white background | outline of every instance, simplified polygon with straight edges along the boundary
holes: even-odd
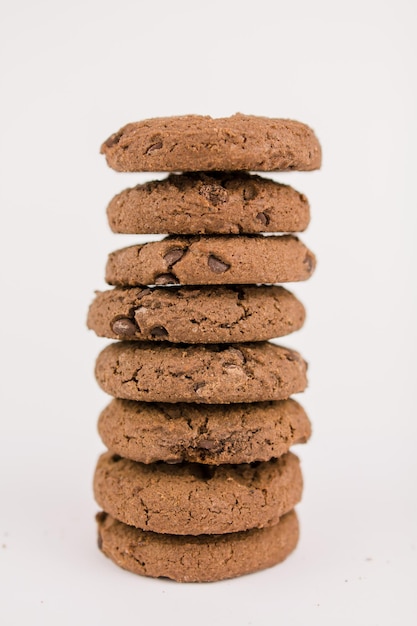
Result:
[[[416,4],[412,0],[286,1],[226,2],[95,0],[1,0],[0,41],[2,46],[1,145],[1,280],[0,622],[5,625],[83,624],[256,625],[410,625],[416,623],[417,522],[416,483],[416,191]],[[93,379],[93,364],[105,342],[86,330],[84,318],[95,289],[104,289],[104,266],[108,252],[140,239],[111,234],[105,219],[105,206],[114,194],[150,176],[115,174],[98,153],[101,142],[125,123],[155,116],[195,113],[225,116],[238,112],[303,120],[314,128],[323,145],[324,163],[321,172],[275,175],[309,196],[314,220],[303,239],[316,252],[320,265],[311,281],[293,286],[309,311],[305,329],[282,342],[300,350],[310,363],[310,387],[301,399],[312,420],[315,433],[308,446],[298,448],[305,476],[305,494],[299,510],[302,528],[300,546],[285,564],[258,574],[211,585],[183,585],[138,577],[117,568],[96,549],[92,473],[102,445],[96,432],[96,417],[108,401]]]

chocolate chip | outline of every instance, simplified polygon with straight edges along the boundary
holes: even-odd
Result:
[[[169,267],[171,267],[181,259],[185,253],[186,250],[179,248],[173,248],[166,253],[163,258]]]
[[[155,277],[154,281],[156,285],[158,285],[179,284],[179,281],[175,275],[170,273],[164,273],[166,274],[162,274]]]
[[[243,196],[246,201],[253,200],[258,194],[257,190],[256,189],[253,185],[249,185],[244,188],[243,192]]]
[[[168,332],[164,327],[160,326],[156,326],[150,330],[150,334],[152,337],[159,338],[166,337],[168,336]]]
[[[212,255],[211,254],[208,258],[208,265],[211,270],[215,273],[219,273],[218,274],[226,272],[230,267],[230,265],[217,258],[216,256]]]
[[[162,141],[156,141],[158,142],[154,143],[148,147],[145,154],[148,155],[153,153],[153,152],[158,150],[162,148],[163,146],[163,145]]]
[[[307,252],[303,262],[307,267],[308,272],[311,273],[315,266],[315,262],[314,258],[311,253]]]
[[[136,298],[139,299],[143,297],[152,293],[152,290],[149,288],[144,288],[137,294]]]
[[[201,389],[203,389],[206,385],[206,383],[204,382],[199,382],[194,385],[194,391],[198,394],[200,395],[201,393]]]
[[[122,136],[123,133],[119,131],[119,132],[112,134],[104,143],[105,146],[109,148],[117,144]]]
[[[113,321],[111,328],[114,333],[119,336],[126,337],[130,337],[135,336],[139,329],[136,324],[134,320],[127,318],[119,318]]]
[[[268,225],[270,221],[269,216],[265,213],[261,212],[257,214],[256,217],[262,224],[266,226]]]
[[[202,185],[199,190],[199,194],[203,196],[208,202],[214,206],[217,206],[226,202],[228,198],[228,194],[226,190],[222,187],[218,185],[209,184],[205,185]]]

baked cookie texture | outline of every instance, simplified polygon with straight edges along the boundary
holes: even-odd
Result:
[[[169,341],[176,343],[224,343],[262,341],[286,335],[300,328],[304,324],[305,308],[293,294],[279,286],[208,286],[195,287],[117,288],[97,294],[89,309],[87,325],[101,337],[123,340]]]
[[[99,415],[98,430],[107,451],[98,460],[94,477],[94,495],[103,511],[97,515],[99,549],[119,566],[138,574],[187,582],[220,581],[266,568],[284,560],[295,549],[300,531],[294,508],[302,497],[303,481],[299,460],[290,450],[293,445],[308,441],[312,426],[303,408],[291,396],[307,388],[307,364],[297,351],[270,342],[303,327],[305,308],[281,283],[308,280],[317,265],[314,254],[295,236],[309,225],[310,209],[307,198],[295,189],[254,172],[319,169],[322,149],[312,129],[300,122],[238,114],[226,119],[195,115],[151,119],[127,125],[104,142],[101,149],[110,167],[120,172],[169,172],[168,176],[123,190],[108,203],[107,214],[110,227],[115,233],[168,235],[163,239],[119,249],[109,255],[105,279],[114,288],[97,293],[88,311],[87,326],[100,336],[115,340],[98,355],[95,372],[100,387],[114,398]]]
[[[307,384],[306,372],[307,365],[298,352],[266,342],[244,344],[166,345],[144,342],[116,342],[106,347],[99,355],[96,365],[96,379],[103,390],[116,398],[153,402],[185,402],[219,404],[287,399],[294,393],[303,391]]]
[[[163,118],[156,118],[128,124],[108,138],[101,146],[101,152],[105,155],[108,165],[118,171],[161,171],[176,172],[247,170],[261,171],[314,170],[321,166],[321,148],[313,130],[306,125],[296,121],[283,119],[275,119],[238,113],[228,118],[212,118],[208,116],[191,115]]]
[[[271,461],[251,464],[209,466],[189,463],[177,464],[156,463],[148,465],[131,461],[108,452],[99,457],[94,479],[94,492],[97,503],[107,512],[120,521],[144,530],[181,535],[217,534],[235,532],[278,524],[280,517],[294,508],[301,498],[303,482],[298,458],[291,452]]]
[[[251,175],[245,172],[223,172],[199,173],[171,174],[165,180],[151,181],[123,191],[113,198],[107,208],[108,222],[113,232],[133,234],[171,233],[176,234],[237,234],[271,232],[303,232],[308,225],[310,218],[309,204],[306,197],[289,186],[255,175]]]
[[[280,401],[218,405],[175,403],[151,403],[113,399],[99,416],[98,428],[102,441],[109,450],[125,458],[147,464],[162,461],[169,463],[187,462],[213,465],[249,463],[277,458],[288,452],[291,446],[306,442],[311,434],[311,424],[304,410],[299,403],[292,399]]]
[[[271,236],[256,235],[248,236],[231,236],[212,236],[168,237],[160,241],[130,246],[114,252],[109,255],[106,271],[106,280],[109,284],[119,286],[163,285],[172,284],[192,285],[282,283],[306,280],[312,275],[316,263],[314,254],[296,237],[291,235]]]
[[[154,533],[133,527],[116,520],[109,514],[102,512],[97,515],[98,535],[98,545],[105,555],[119,566],[136,574],[154,577],[165,577],[180,582],[214,582],[255,572],[275,565],[287,558],[296,547],[300,535],[296,513],[292,511],[281,517],[277,525],[228,534],[190,536]]]

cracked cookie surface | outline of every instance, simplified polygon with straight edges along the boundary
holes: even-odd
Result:
[[[101,146],[101,152],[105,155],[108,165],[118,171],[217,171],[239,170],[268,171],[307,170],[319,169],[321,162],[321,147],[312,129],[302,123],[292,120],[269,118],[238,113],[228,118],[212,118],[208,116],[192,115],[149,119],[128,124],[108,138]]]
[[[147,182],[121,192],[112,199],[107,208],[108,221],[113,232],[119,233],[142,234],[164,233],[179,234],[236,234],[270,232],[301,232],[309,225],[310,213],[307,198],[289,186],[243,172],[214,172],[208,173],[172,174],[163,180]]]
[[[241,344],[224,344],[190,345],[160,344],[145,342],[115,342],[104,349],[98,356],[95,371],[97,381],[104,391],[118,398],[151,402],[187,402],[216,404],[287,399],[293,394],[304,390],[307,384],[306,372],[307,364],[297,352],[268,342]]]
[[[114,399],[99,415],[98,429],[103,442],[109,450],[125,458],[148,464],[158,461],[171,463],[190,462],[215,465],[227,463],[232,464],[266,461],[279,457],[286,453],[292,445],[306,442],[311,435],[311,425],[303,408],[292,399],[282,401],[223,405],[149,403]]]
[[[115,251],[109,255],[106,270],[106,281],[110,284],[118,286],[164,285],[173,284],[193,285],[279,283],[307,280],[312,274],[316,263],[314,254],[296,237],[289,235],[273,236],[251,235],[234,235],[214,236],[170,236],[160,241],[131,246]]]
[[[191,463],[173,464],[162,463],[144,464],[128,460],[107,451],[98,460],[94,478],[94,492],[96,501],[102,509],[124,523],[148,531],[181,535],[220,534],[270,526],[276,524],[281,516],[290,511],[301,499],[303,481],[298,458],[291,452],[271,461],[249,464],[210,466]]]
[[[262,341],[286,335],[302,327],[305,317],[304,306],[289,292],[280,286],[231,286],[195,287],[180,287],[138,288],[117,288],[97,294],[89,309],[87,325],[100,336],[122,340],[141,340],[192,343],[213,343]]]
[[[145,531],[123,524],[104,512],[99,513],[96,518],[98,526],[98,545],[104,554],[120,567],[140,575],[155,577],[165,577],[181,582],[212,582],[235,577],[254,572],[273,566],[283,561],[296,547],[299,535],[298,521],[295,512],[291,511],[283,516],[276,525],[264,528],[218,535],[184,536],[161,534]]]

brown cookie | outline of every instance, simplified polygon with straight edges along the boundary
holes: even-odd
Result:
[[[303,408],[293,399],[274,402],[220,405],[149,403],[114,399],[102,412],[99,418],[98,429],[103,442],[112,452],[126,458],[148,464],[158,461],[173,463],[187,462],[217,465],[246,463],[265,461],[282,456],[294,444],[306,442],[311,435],[311,425]]]
[[[128,124],[105,141],[101,147],[101,152],[105,154],[108,165],[118,171],[191,171],[256,170],[260,171],[293,170],[314,170],[321,166],[321,150],[320,145],[312,129],[297,121],[246,115],[238,113],[230,117],[214,119],[208,116],[191,115],[163,118],[156,118]]]
[[[107,209],[109,224],[113,232],[136,234],[168,233],[175,234],[233,234],[271,232],[301,232],[308,226],[310,215],[307,198],[290,187],[276,182],[243,172],[237,173],[214,172],[208,173],[172,174],[164,180],[148,182],[123,191],[112,199]]]
[[[305,316],[304,306],[290,293],[280,286],[230,286],[194,287],[135,288],[118,288],[98,294],[89,309],[87,325],[100,336],[116,339],[168,341],[176,343],[210,343],[262,341],[286,335],[302,327]]]
[[[276,524],[281,516],[291,510],[300,501],[302,492],[302,476],[298,459],[293,453],[287,453],[278,459],[252,464],[210,466],[190,463],[176,464],[157,463],[153,464],[144,464],[125,459],[106,451],[99,459],[94,478],[94,494],[98,505],[118,520],[141,529],[155,532],[182,535],[219,534],[264,527]]]
[[[307,383],[306,374],[307,364],[297,352],[266,342],[243,344],[174,345],[143,342],[116,342],[106,347],[99,355],[96,365],[96,379],[104,391],[118,398],[151,402],[190,402],[216,404],[286,399],[293,394],[304,390]]]
[[[299,239],[291,235],[271,236],[254,235],[250,236],[221,236],[168,237],[160,241],[127,247],[116,251],[109,255],[106,271],[106,279],[109,284],[120,286],[129,286],[178,284],[189,285],[279,283],[306,280],[311,276],[315,267],[315,257]]]
[[[268,568],[281,562],[296,548],[299,535],[298,521],[295,512],[291,511],[282,517],[276,525],[264,528],[218,535],[184,536],[161,534],[145,531],[123,524],[104,512],[99,513],[96,518],[98,525],[98,545],[104,554],[119,566],[134,573],[157,578],[164,577],[181,582],[212,582],[235,577]]]

